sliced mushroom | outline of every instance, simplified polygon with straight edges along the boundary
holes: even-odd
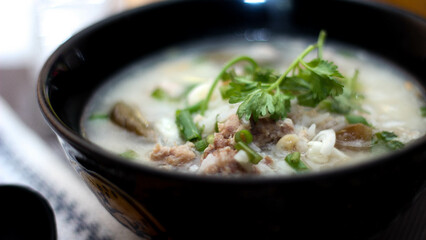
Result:
[[[336,148],[357,151],[364,151],[370,149],[371,145],[371,140],[373,135],[372,128],[361,123],[353,124],[348,125],[344,128],[336,132]]]
[[[110,115],[110,119],[116,124],[124,128],[129,131],[133,132],[140,136],[151,137],[153,136],[153,130],[150,125],[148,121],[144,118],[140,111],[134,107],[123,102],[117,102],[113,107]]]

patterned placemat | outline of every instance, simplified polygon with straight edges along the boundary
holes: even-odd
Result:
[[[51,147],[30,129],[24,125],[5,101],[0,98],[0,184],[17,184],[29,187],[41,193],[48,201],[54,211],[57,228],[58,240],[68,240],[85,239],[90,240],[141,239],[117,222],[102,206],[70,166],[64,155],[56,154]]]

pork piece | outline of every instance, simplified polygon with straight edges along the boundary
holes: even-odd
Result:
[[[234,158],[234,157],[237,152],[238,151],[228,146],[221,148],[217,149],[211,153],[205,158],[201,164],[200,168],[200,172],[204,174],[235,174],[247,172]]]
[[[214,134],[214,140],[204,151],[200,168],[200,173],[209,174],[228,174],[241,173],[248,172],[235,160],[234,156],[238,151],[233,148],[235,143],[234,136],[236,132],[250,126],[248,125],[242,124],[237,115],[232,115],[224,122],[218,124],[218,128],[219,132]]]
[[[253,140],[256,145],[262,148],[264,146],[268,144],[273,143],[273,144],[277,143],[279,139],[285,135],[294,132],[294,126],[291,120],[289,119],[275,121],[269,118],[260,118],[257,122],[251,121],[251,132],[253,136]]]
[[[274,161],[270,156],[265,156],[264,158],[266,166],[267,165],[271,165],[275,162]]]
[[[358,123],[356,124],[351,124],[336,132],[336,145],[335,143],[336,148],[343,150],[343,149],[355,151],[364,151],[369,150],[372,144],[371,144],[373,133],[372,128],[367,126],[363,124]]]
[[[232,114],[224,123],[219,123],[218,126],[219,133],[223,135],[225,139],[226,138],[233,137],[237,131],[244,129],[244,128],[248,126],[243,125],[240,120],[236,114]]]
[[[194,144],[190,142],[185,143],[187,144],[175,146],[172,147],[162,146],[158,144],[154,147],[153,151],[150,156],[150,159],[154,161],[164,161],[168,164],[174,166],[176,166],[184,164],[189,162],[195,159],[196,155],[193,149],[194,149]]]
[[[227,146],[233,146],[234,144],[234,139],[232,138],[225,138],[222,134],[218,133],[215,133],[214,135],[214,139],[213,143],[209,144],[207,148],[204,151],[203,155],[203,159],[207,157],[207,155],[217,150],[218,149],[223,148]]]
[[[203,159],[207,157],[207,155],[217,150],[218,149],[223,148],[227,146],[231,146],[232,148],[235,143],[234,138],[235,133],[238,131],[243,129],[248,126],[242,124],[237,115],[233,114],[224,122],[218,124],[218,128],[219,132],[214,134],[214,142],[211,144],[204,150]]]

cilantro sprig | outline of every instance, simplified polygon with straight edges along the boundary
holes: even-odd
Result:
[[[363,112],[367,112],[361,107],[360,100],[364,99],[364,96],[360,92],[360,86],[358,82],[359,71],[357,69],[353,76],[350,78],[343,77],[342,81],[344,88],[342,94],[334,98],[329,98],[321,102],[319,106],[320,109],[323,109],[333,113],[342,114],[350,114],[352,111],[357,110]]]
[[[326,34],[325,31],[321,31],[317,43],[309,46],[295,59],[283,74],[279,75],[270,70],[259,67],[256,61],[247,56],[240,56],[228,62],[216,78],[211,87],[206,99],[202,101],[200,109],[201,115],[205,112],[213,92],[216,87],[221,80],[228,81],[228,85],[221,89],[222,97],[229,100],[231,104],[241,102],[237,112],[240,119],[248,119],[258,120],[259,118],[267,116],[275,120],[285,118],[290,110],[290,99],[297,98],[299,105],[311,107],[317,106],[320,102],[329,97],[333,98],[343,93],[343,87],[338,78],[343,78],[342,74],[337,70],[337,66],[326,60],[322,59],[323,46]],[[247,62],[249,65],[247,75],[239,76],[233,72],[228,71],[231,67],[240,62]],[[316,49],[318,50],[317,58],[307,62],[303,58]]]
[[[376,133],[373,137],[372,141],[373,145],[373,150],[375,149],[384,148],[388,150],[396,150],[400,149],[404,147],[403,143],[397,140],[396,140],[398,136],[395,133],[386,131],[383,131]]]
[[[246,61],[250,63],[254,68],[257,68],[257,62],[251,58],[246,56],[240,56],[228,62],[215,79],[211,87],[210,88],[208,93],[205,99],[201,102],[200,111],[202,115],[204,114],[208,107],[208,104],[216,87],[224,75],[226,75],[228,69],[234,65],[239,62]]]

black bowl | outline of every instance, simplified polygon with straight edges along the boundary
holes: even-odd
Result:
[[[32,189],[24,186],[14,185],[0,185],[0,210],[1,214],[0,219],[0,239],[7,240],[41,239],[50,240],[56,240],[57,238],[55,218],[54,213],[48,201],[40,194]]]
[[[315,37],[321,29],[327,30],[329,39],[343,42],[357,46],[383,56],[418,78],[420,89],[425,87],[426,45],[426,25],[423,19],[395,9],[379,5],[349,1],[272,1],[256,4],[228,1],[168,1],[131,10],[104,20],[80,32],[60,46],[48,60],[41,71],[37,91],[42,113],[50,126],[57,135],[71,163],[108,211],[122,223],[140,236],[156,239],[280,239],[287,237],[291,239],[321,238],[336,239],[357,239],[371,237],[388,225],[415,198],[426,178],[426,141],[424,137],[402,150],[367,163],[327,172],[307,174],[294,177],[255,177],[227,178],[198,176],[165,171],[132,163],[97,146],[82,137],[80,129],[82,110],[93,92],[105,79],[131,63],[165,48],[179,43],[221,35],[239,36],[265,29],[271,36],[283,34],[302,34]]]

